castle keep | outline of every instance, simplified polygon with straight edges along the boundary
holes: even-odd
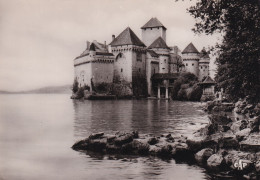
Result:
[[[178,76],[178,72],[190,72],[196,75],[200,81],[209,75],[209,69],[210,57],[204,48],[200,53],[192,43],[191,43],[181,52],[177,46],[168,46],[166,43],[166,27],[156,18],[151,18],[145,25],[141,27],[142,31],[142,40],[140,40],[134,32],[128,27],[116,37],[112,35],[112,42],[108,45],[93,41],[92,43],[88,42],[86,50],[79,56],[74,59],[74,66],[75,78],[78,82],[80,86],[90,86],[102,83],[121,83],[129,86],[131,95],[137,96],[140,95],[156,96],[159,98],[162,96],[169,98],[169,90],[172,86],[174,81]]]

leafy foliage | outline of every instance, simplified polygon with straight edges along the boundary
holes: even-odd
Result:
[[[72,87],[72,92],[75,93],[78,91],[79,87],[78,88],[79,84],[76,78],[75,77]]]
[[[202,95],[202,89],[197,85],[198,81],[198,78],[192,73],[181,73],[177,80],[175,81],[173,85],[173,89],[171,91],[172,98],[176,100],[186,100],[195,101],[199,101]]]
[[[259,102],[260,98],[259,68],[260,54],[260,6],[258,0],[199,0],[195,6],[190,7],[189,11],[193,17],[197,20],[194,30],[197,33],[201,33],[212,34],[216,32],[219,32],[223,34],[223,40],[222,44],[216,46],[219,52],[219,55],[216,61],[218,65],[218,69],[216,79],[218,88],[224,88],[225,92],[230,100],[236,101],[239,98],[250,97],[249,99]]]

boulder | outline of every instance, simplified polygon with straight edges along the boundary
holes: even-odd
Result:
[[[232,122],[231,118],[225,115],[219,114],[211,114],[209,117],[210,120],[212,124],[225,125],[230,124],[228,123]]]
[[[222,136],[219,141],[219,146],[220,148],[229,149],[236,149],[239,145],[238,140],[237,140],[235,135],[231,133],[223,133]]]
[[[255,168],[257,173],[260,174],[260,161],[257,161],[255,164]]]
[[[252,152],[256,152],[260,151],[260,134],[250,134],[247,138],[247,139],[240,142],[240,149],[245,151]]]
[[[171,153],[173,157],[181,159],[185,159],[187,158],[188,160],[193,153],[190,150],[187,144],[185,143],[179,143],[174,145],[172,150]]]
[[[208,159],[207,162],[208,169],[209,168],[213,170],[223,170],[225,166],[224,157],[223,159],[222,155],[216,154],[211,155]]]
[[[95,139],[100,138],[105,135],[103,134],[105,133],[101,132],[99,133],[94,133],[89,136],[89,139]]]
[[[213,149],[209,148],[206,148],[201,150],[195,154],[195,158],[198,163],[205,163],[210,156],[213,155],[214,151],[213,153]]]
[[[115,146],[116,145],[121,145],[132,142],[133,140],[133,134],[127,133],[125,134],[120,135],[114,139]]]
[[[187,145],[190,151],[195,152],[196,152],[202,149],[203,147],[203,145],[205,137],[200,136],[196,136],[194,137],[188,138],[186,142]]]
[[[244,129],[235,133],[235,135],[238,141],[240,141],[244,139],[245,137],[249,136],[249,135],[251,131],[251,129],[249,128],[245,128],[247,129]]]
[[[103,151],[106,149],[107,141],[107,139],[106,138],[103,138],[99,139],[90,139],[88,143],[89,143],[88,145],[88,149],[98,152]]]
[[[151,137],[150,139],[149,137],[148,144],[153,145],[157,144],[159,142],[158,138],[154,137]]]
[[[87,138],[83,140],[81,140],[76,142],[72,147],[73,150],[86,150],[88,148],[89,142],[88,144],[89,139]]]

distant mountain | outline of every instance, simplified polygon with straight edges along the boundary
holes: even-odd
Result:
[[[15,92],[3,91],[0,90],[0,94],[70,94],[71,92],[71,85],[65,85],[61,86],[50,86],[37,89],[25,91],[19,91]]]

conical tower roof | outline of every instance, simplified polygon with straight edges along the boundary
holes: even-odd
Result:
[[[209,52],[206,51],[204,47],[201,51],[201,58],[211,58],[209,56]]]
[[[167,46],[166,42],[161,38],[163,37],[159,37],[147,48],[150,49],[154,48],[158,48],[171,49]]]
[[[199,53],[199,52],[195,47],[192,42],[183,50],[182,54],[183,52],[183,54],[188,53]]]
[[[159,27],[164,27],[162,28],[166,29],[164,25],[155,17],[156,18],[151,18],[145,25],[140,28],[143,29],[148,28]]]
[[[124,31],[115,38],[110,44],[112,46],[129,45],[145,46],[145,45],[137,36],[130,28],[131,27],[127,27]]]

